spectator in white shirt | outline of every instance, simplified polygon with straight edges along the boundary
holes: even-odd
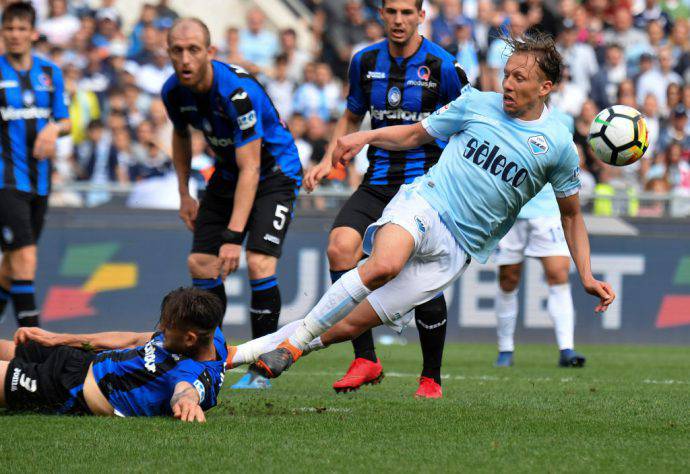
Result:
[[[240,30],[240,51],[245,59],[250,62],[263,69],[271,68],[274,57],[278,54],[279,46],[277,36],[274,32],[265,29],[265,17],[262,11],[257,8],[252,8],[246,15],[247,28]]]
[[[597,72],[599,68],[595,52],[591,45],[577,41],[577,37],[578,33],[573,22],[568,20],[563,22],[563,29],[561,33],[558,37],[557,47],[562,55],[565,63],[569,66],[572,81],[585,95],[589,93],[591,85],[591,79]]]
[[[315,81],[312,83],[306,83],[299,87],[295,94],[295,99],[294,110],[307,117],[314,115],[319,117],[325,122],[329,121],[331,117],[338,114],[341,103],[341,89],[338,84],[334,81],[330,66],[325,63],[317,63],[315,70]]]
[[[285,120],[289,119],[293,111],[293,96],[295,88],[295,84],[287,76],[288,59],[286,54],[280,54],[276,59],[275,63],[274,76],[266,85],[266,91],[277,109],[281,118]]]
[[[50,3],[50,13],[48,18],[40,22],[38,27],[38,31],[46,36],[51,44],[60,46],[64,46],[68,45],[74,35],[80,28],[80,21],[74,16],[68,13],[66,0],[52,0]]]
[[[673,61],[671,49],[666,46],[659,51],[658,58],[659,66],[641,75],[638,80],[637,89],[637,100],[639,103],[643,102],[645,96],[649,93],[654,94],[657,98],[662,113],[666,115],[668,110],[666,99],[666,91],[670,83],[682,84],[682,79],[673,69]]]

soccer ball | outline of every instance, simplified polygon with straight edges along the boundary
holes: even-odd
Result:
[[[616,166],[625,166],[634,163],[643,156],[648,147],[648,134],[646,122],[640,113],[634,108],[623,105],[614,105],[600,112],[595,118],[590,127],[588,142],[598,158],[608,164]]]

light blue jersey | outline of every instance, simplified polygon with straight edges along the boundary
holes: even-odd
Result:
[[[538,194],[525,204],[518,215],[518,219],[530,219],[542,217],[553,217],[560,216],[560,212],[553,189],[550,183],[547,183]],[[552,117],[557,119],[563,123],[568,129],[572,135],[574,132],[574,121],[573,117],[563,112],[556,108],[551,108],[550,113]]]
[[[425,119],[422,123],[428,133],[438,139],[450,140],[439,161],[428,173],[418,179],[420,193],[439,213],[442,219],[462,247],[475,259],[485,263],[500,240],[512,226],[522,206],[538,193],[546,183],[550,182],[557,197],[566,197],[577,193],[580,187],[577,151],[567,128],[546,109],[537,121],[524,121],[509,117],[502,109],[502,95],[491,92],[481,92],[468,86],[462,92],[460,97]]]

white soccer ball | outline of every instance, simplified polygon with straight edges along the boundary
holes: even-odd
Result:
[[[598,158],[608,164],[616,166],[624,166],[634,163],[643,156],[648,147],[648,134],[646,122],[640,113],[634,108],[623,105],[615,105],[601,111],[595,118],[590,127],[588,142]]]

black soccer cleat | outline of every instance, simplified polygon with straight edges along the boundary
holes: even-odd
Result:
[[[580,368],[585,365],[586,359],[583,355],[571,349],[561,350],[561,352],[558,365],[561,367],[576,367]]]
[[[261,355],[256,362],[250,366],[250,369],[268,378],[276,378],[292,366],[296,359],[294,356],[292,351],[285,347],[279,347],[274,350]]]

